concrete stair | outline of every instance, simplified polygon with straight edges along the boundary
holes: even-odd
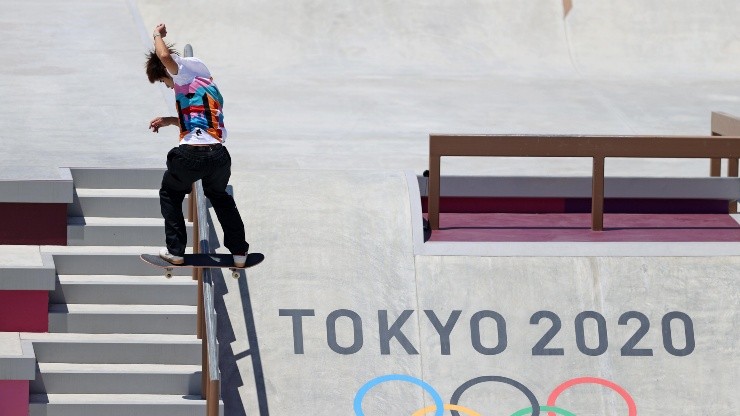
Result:
[[[136,415],[157,416],[203,416],[205,412],[205,404],[199,395],[192,396],[172,395],[138,394],[34,394],[30,396],[29,416],[103,416],[132,416]]]
[[[159,194],[157,189],[117,189],[75,188],[74,202],[68,206],[68,216],[73,217],[87,216],[94,217],[129,218],[153,218],[162,219],[159,202]],[[188,197],[182,202],[185,209]]]
[[[181,305],[108,305],[86,304],[51,304],[49,308],[49,332],[96,333],[102,334],[111,333],[168,334],[191,334],[196,324],[196,307]]]
[[[118,246],[152,246],[159,245],[164,246],[165,242],[164,231],[164,222],[162,218],[117,218],[95,217],[68,217],[67,233],[68,245],[81,246],[101,246],[105,245]],[[186,222],[188,234],[192,234],[192,224]]]
[[[30,385],[30,394],[76,394],[80,392],[91,394],[168,394],[193,395],[200,394],[201,370],[200,365],[128,364],[98,364],[40,363],[37,370],[37,377]]]
[[[24,334],[23,339],[32,340],[38,363],[116,364],[154,364],[197,365],[201,364],[202,342],[194,335],[138,334],[89,334],[67,333],[51,333],[37,334]]]
[[[157,246],[44,246],[43,251],[52,254],[58,275],[118,275],[141,276],[164,276],[164,270],[142,262],[139,256],[143,253],[157,254],[163,245]],[[174,268],[174,274],[178,276],[192,276],[192,270],[185,268]],[[191,254],[192,248],[185,251]]]
[[[173,279],[165,279],[164,270],[143,263],[138,256],[143,253],[156,254],[164,244],[164,227],[159,209],[158,190],[163,171],[159,169],[71,169],[76,193],[74,201],[68,208],[68,246],[44,246],[41,251],[53,255],[57,274],[56,289],[50,293],[49,334],[25,333],[22,338],[32,341],[38,362],[36,378],[30,384],[30,416],[115,416],[146,415],[157,416],[204,415],[206,403],[200,396],[202,345],[195,335],[196,319],[197,282],[192,280],[190,269],[176,269]],[[188,224],[189,236],[193,226]]]
[[[50,304],[83,304],[87,302],[93,302],[97,304],[124,305],[144,304],[149,305],[178,305],[197,306],[197,282],[192,280],[191,276],[176,276],[171,279],[163,279],[161,275],[153,276],[79,275],[58,275],[56,290],[50,293]]]

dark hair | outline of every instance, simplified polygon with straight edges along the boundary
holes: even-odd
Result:
[[[154,50],[150,50],[147,54],[147,58],[145,66],[146,68],[146,73],[150,82],[153,83],[162,78],[169,78],[170,76],[167,70],[164,65],[159,58]],[[180,55],[174,48],[174,44],[167,44],[167,48],[171,54]]]

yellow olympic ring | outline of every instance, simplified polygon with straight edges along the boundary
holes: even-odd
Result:
[[[444,407],[445,410],[455,410],[463,413],[468,416],[480,416],[482,415],[470,409],[463,406],[450,404],[445,404]],[[412,416],[423,416],[427,414],[436,410],[436,405],[432,405],[425,408],[419,410],[412,414]]]

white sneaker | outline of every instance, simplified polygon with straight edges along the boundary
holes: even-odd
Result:
[[[172,255],[167,248],[162,248],[159,253],[159,256],[166,261],[175,265],[180,265],[184,263],[184,258],[185,257]]]
[[[235,255],[237,254],[233,255],[234,266],[237,267],[245,267],[247,257],[246,253],[245,255]]]

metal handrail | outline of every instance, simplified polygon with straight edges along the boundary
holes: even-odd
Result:
[[[202,313],[200,317],[202,331],[200,335],[202,342],[202,397],[207,400],[207,416],[217,416],[220,397],[220,377],[217,332],[217,317],[215,306],[213,280],[213,273],[211,269],[193,269],[199,279],[199,287],[203,287],[198,299],[202,299]],[[198,244],[193,244],[199,248],[198,253],[210,253],[209,236],[208,211],[201,181],[197,181],[194,185],[195,203],[195,210],[197,214],[197,240]],[[206,336],[203,336],[203,328]]]
[[[197,337],[202,340],[201,396],[206,400],[206,416],[215,416],[219,415],[220,389],[220,377],[217,332],[217,314],[215,308],[213,277],[212,269],[193,268],[193,279],[198,281],[198,288]],[[194,184],[188,201],[189,205],[188,214],[190,221],[194,221],[193,234],[193,247],[194,253],[210,253],[209,237],[210,233],[206,200],[200,179]],[[188,43],[184,49],[184,57],[193,57],[193,49]]]
[[[737,160],[740,156],[740,137],[676,136],[587,136],[565,135],[430,135],[428,221],[432,230],[439,230],[440,200],[440,180],[441,158],[446,156],[523,157],[587,157],[593,159],[592,180],[592,231],[603,231],[604,175],[604,162],[607,157],[646,158],[725,158]]]

